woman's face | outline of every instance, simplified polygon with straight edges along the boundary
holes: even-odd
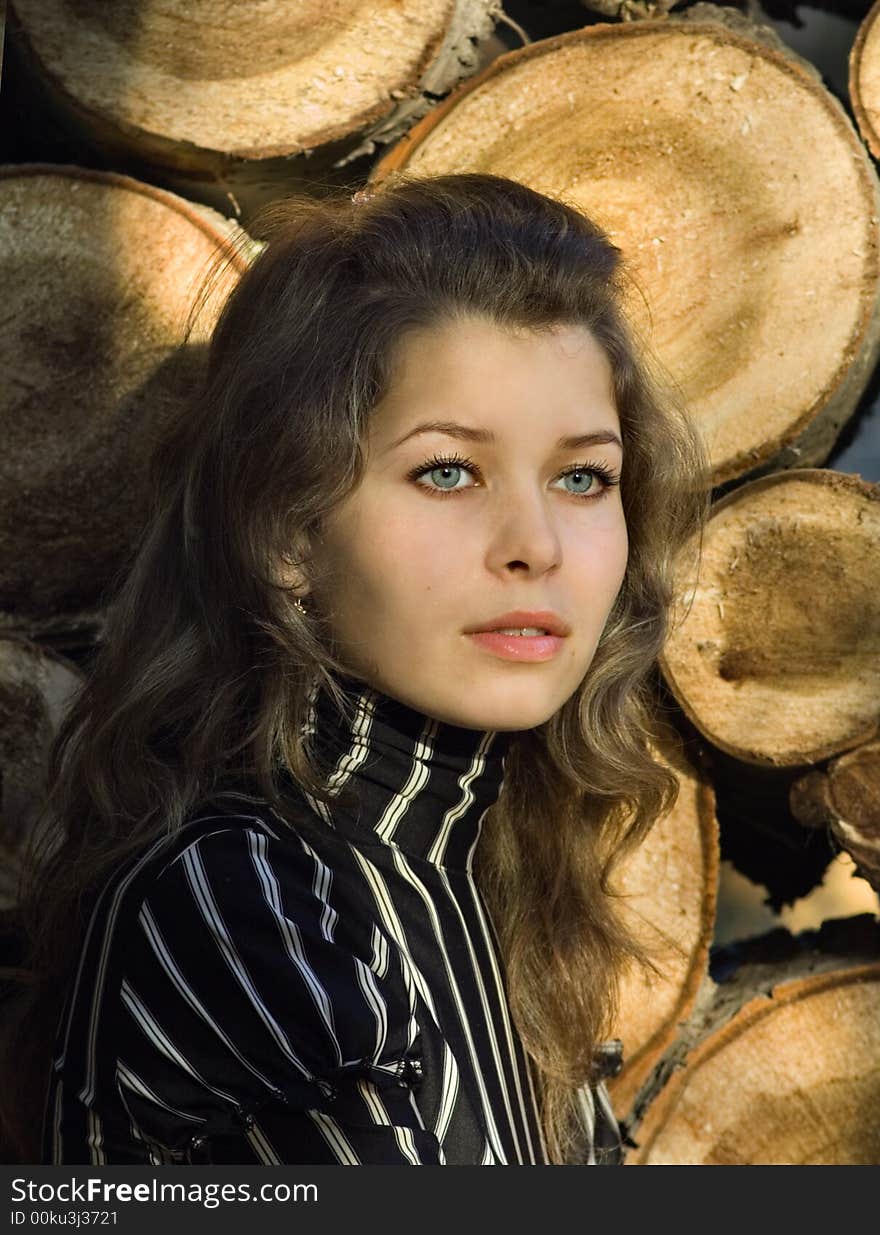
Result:
[[[560,445],[561,439],[593,434],[621,437],[607,357],[586,327],[561,325],[546,333],[505,330],[483,318],[472,317],[441,328],[409,333],[401,340],[389,392],[372,416],[364,480],[333,513],[312,549],[318,569],[312,600],[327,616],[346,657],[373,687],[439,720],[474,729],[521,730],[545,722],[573,695],[586,673],[625,573],[629,544],[618,484],[609,487],[592,466],[620,477],[623,450],[616,440]],[[554,612],[568,631],[554,644],[521,636],[481,641],[468,633],[516,610]],[[428,422],[446,422],[446,428],[421,428]]]

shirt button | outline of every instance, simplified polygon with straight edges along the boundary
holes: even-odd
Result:
[[[400,1081],[401,1085],[409,1085],[422,1079],[422,1064],[419,1059],[407,1058],[405,1061],[405,1078]]]
[[[192,1164],[202,1164],[211,1163],[210,1146],[209,1139],[204,1136],[194,1136],[188,1143],[187,1159]]]

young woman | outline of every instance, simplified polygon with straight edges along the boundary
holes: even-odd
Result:
[[[22,1159],[50,1163],[553,1164],[619,1162],[621,1137],[605,1088],[620,978],[629,963],[653,964],[617,914],[612,873],[676,799],[677,780],[654,756],[653,668],[666,635],[680,547],[707,515],[707,462],[697,432],[655,379],[623,316],[620,251],[576,208],[497,176],[464,174],[422,179],[402,175],[373,194],[281,203],[266,211],[258,233],[267,245],[229,297],[214,331],[201,392],[156,448],[152,508],[140,548],[115,597],[100,654],[53,750],[49,802],[65,838],[34,861],[23,899],[34,982],[6,1057],[7,1084],[18,1084],[6,1137]]]

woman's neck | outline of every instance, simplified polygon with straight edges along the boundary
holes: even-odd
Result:
[[[484,815],[497,799],[503,785],[504,757],[513,733],[470,729],[439,721],[363,682],[347,679],[340,683],[351,713],[344,717],[325,689],[313,690],[307,731],[322,774],[336,800],[320,812],[329,824],[361,844],[390,845],[410,856],[444,867],[470,870]]]

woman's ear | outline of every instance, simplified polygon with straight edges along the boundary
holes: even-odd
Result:
[[[286,590],[291,590],[296,597],[302,598],[309,594],[311,587],[306,568],[310,547],[307,535],[303,533],[297,538],[294,548],[286,550],[282,553],[281,560],[275,567],[276,582]]]

